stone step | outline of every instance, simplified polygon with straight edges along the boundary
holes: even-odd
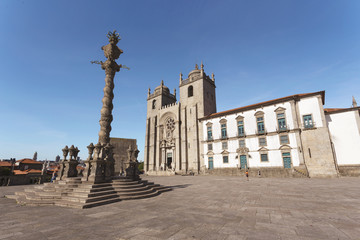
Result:
[[[129,185],[142,183],[139,181],[131,181],[133,180],[129,181],[114,181],[113,179],[112,184],[115,185]]]
[[[62,196],[62,193],[60,192],[35,192],[35,195],[40,196]]]
[[[133,188],[142,187],[146,185],[142,183],[137,183],[139,184],[128,184],[124,185],[118,184],[113,184],[112,187],[117,188],[127,189],[128,188]]]
[[[133,196],[146,194],[154,192],[155,192],[157,191],[151,188],[149,189],[144,190],[140,191],[136,191],[124,192],[118,192],[118,195],[122,197],[123,196]]]
[[[77,197],[65,196],[61,199],[68,201],[84,203],[95,202],[97,201],[106,200],[111,198],[115,198],[119,197],[118,194],[114,193],[116,194],[112,193],[114,194],[109,194],[93,197],[87,198],[89,197]]]
[[[90,193],[74,192],[68,194],[67,196],[72,197],[88,198],[93,197],[101,196],[111,194],[116,194],[116,191],[112,189],[113,190],[101,191]]]
[[[107,187],[112,186],[111,183],[102,183],[96,184],[85,183],[81,184],[77,187],[80,188],[86,188],[91,189],[96,188]]]
[[[55,203],[55,205],[64,207],[79,208],[81,209],[94,207],[104,205],[113,203],[121,201],[121,199],[119,198],[110,198],[112,199],[108,199],[94,202],[87,203],[71,202],[62,200]]]
[[[105,187],[89,188],[80,188],[80,187],[73,189],[73,192],[76,193],[86,193],[99,192],[104,191],[111,190],[114,188],[111,186],[107,186]]]
[[[31,195],[27,194],[26,197],[27,200],[33,200],[38,201],[47,200],[60,199],[63,197],[61,196],[47,196]]]
[[[147,190],[151,188],[150,186],[142,185],[144,186],[140,186],[133,188],[119,188],[114,186],[113,188],[118,192],[134,192]]]

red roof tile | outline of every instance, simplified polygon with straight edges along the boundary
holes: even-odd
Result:
[[[11,167],[12,164],[10,162],[4,161],[0,161],[0,167]]]
[[[16,161],[21,163],[28,164],[42,164],[40,165],[44,164],[41,162],[35,161],[37,160],[29,159],[23,159]]]
[[[325,108],[324,110],[325,114],[337,113],[349,111],[358,110],[360,111],[360,107],[352,107],[350,108]]]
[[[279,102],[283,102],[295,99],[303,98],[318,95],[320,94],[322,98],[322,102],[324,105],[325,101],[325,91],[320,91],[318,92],[308,93],[291,95],[289,96],[271,100],[246,106],[229,110],[211,114],[200,119],[201,120],[206,119],[213,118],[230,114],[249,110],[257,108],[264,106],[271,105]]]

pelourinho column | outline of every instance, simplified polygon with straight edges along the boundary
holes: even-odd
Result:
[[[107,59],[105,62],[100,62],[102,69],[105,70],[106,77],[105,78],[104,96],[102,100],[103,105],[101,111],[100,127],[99,138],[99,144],[104,145],[111,142],[110,141],[111,123],[113,119],[112,113],[113,105],[112,100],[113,102],[114,93],[113,95],[115,73],[119,71],[122,66],[121,64],[119,65],[114,61],[124,52],[116,45],[120,39],[119,34],[116,31],[108,33],[109,43],[101,48],[104,52],[104,54]]]

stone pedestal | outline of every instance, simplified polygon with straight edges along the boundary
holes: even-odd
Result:
[[[126,177],[133,180],[140,180],[138,167],[139,163],[137,161],[135,162],[131,162],[130,161],[129,166],[126,170]]]
[[[88,178],[90,174],[91,166],[91,161],[87,160],[85,162],[86,166],[83,172],[83,177],[81,179],[83,182],[88,181]]]
[[[76,160],[70,160],[68,161],[64,161],[64,170],[63,174],[61,178],[62,180],[69,177],[77,177],[77,170],[76,168],[78,164],[78,161]]]
[[[105,161],[100,158],[95,159],[97,160],[93,159],[90,163],[91,165],[90,174],[88,177],[88,182],[95,183],[100,183],[105,182],[105,178],[103,174],[105,165]]]

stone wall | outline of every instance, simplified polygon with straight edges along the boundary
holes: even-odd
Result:
[[[123,162],[128,160],[127,148],[128,149],[130,145],[132,148],[133,149],[137,148],[137,146],[136,139],[116,138],[110,138],[110,144],[114,146],[113,153],[114,151],[115,169],[115,175],[118,175],[120,172],[122,167],[124,167],[123,164]]]
[[[360,177],[360,165],[350,165],[348,166],[338,166],[338,168],[340,176],[358,177]]]
[[[291,177],[298,178],[302,178],[306,177],[293,169],[277,168],[267,167],[265,168],[250,168],[249,171],[249,177],[257,177],[278,178],[287,178]],[[230,176],[244,176],[245,178],[245,171],[244,169],[234,168],[220,168],[216,169],[211,169],[213,170],[206,169],[204,173],[206,175]],[[259,172],[260,170],[260,174],[259,176]]]
[[[20,185],[35,184],[39,184],[45,182],[49,182],[51,179],[51,175],[44,175],[32,174],[29,174],[25,175],[5,176],[0,176],[0,186],[5,186]]]

